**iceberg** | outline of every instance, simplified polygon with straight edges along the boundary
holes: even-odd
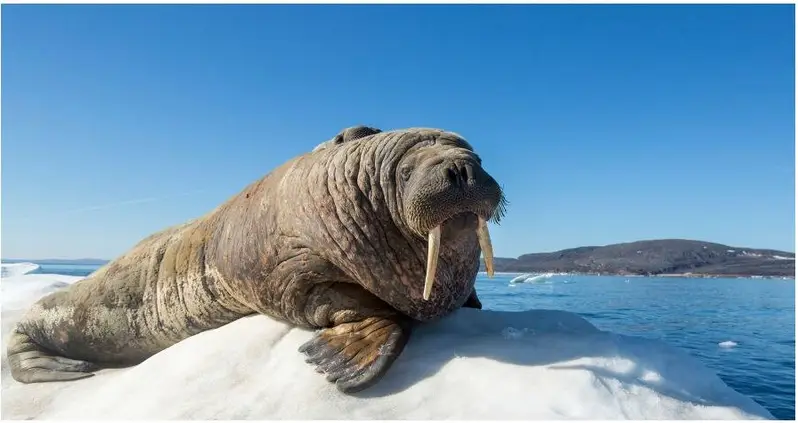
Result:
[[[4,263],[0,264],[0,277],[10,277],[22,275],[30,273],[40,268],[40,266],[34,263],[24,262],[20,263]]]
[[[509,283],[511,285],[525,283],[544,283],[553,277],[556,276],[564,275],[564,273],[554,273],[550,272],[548,273],[543,273],[539,274],[529,273],[522,274],[513,278]]]
[[[182,341],[134,367],[100,370],[95,377],[64,383],[20,384],[10,377],[5,354],[7,335],[22,312],[39,297],[82,279],[68,276],[17,273],[2,279],[2,419],[458,419],[773,419],[763,407],[726,385],[715,373],[687,354],[656,340],[625,336],[602,331],[577,314],[555,310],[532,310],[521,312],[462,309],[441,320],[417,328],[405,350],[382,380],[371,388],[351,396],[340,393],[307,363],[296,349],[312,335],[312,331],[298,329],[264,316],[251,316]]]
[[[2,296],[2,311],[25,308],[41,297],[53,291],[67,286],[83,278],[74,276],[47,274],[29,274],[41,268],[36,263],[1,263],[0,268],[0,292]],[[5,326],[5,314],[2,320]]]

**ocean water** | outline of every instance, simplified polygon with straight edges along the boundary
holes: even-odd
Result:
[[[613,277],[557,275],[539,277],[528,283],[509,283],[518,274],[498,274],[491,280],[481,273],[476,284],[484,309],[515,311],[531,309],[560,309],[580,314],[600,329],[618,333],[662,340],[691,354],[717,373],[720,378],[737,391],[749,396],[766,408],[778,419],[795,420],[795,281],[764,279],[712,279]],[[99,268],[91,265],[55,265],[39,263],[42,267],[33,273],[51,273],[84,276]]]
[[[51,264],[39,262],[34,262],[39,265],[39,268],[29,273],[30,274],[57,274],[73,276],[86,276],[98,269],[101,266],[95,265],[84,265],[62,264]]]

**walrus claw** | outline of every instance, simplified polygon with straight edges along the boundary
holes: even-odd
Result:
[[[314,337],[299,348],[299,351],[307,356],[305,362],[316,365],[316,371],[325,374],[328,381],[333,382],[340,391],[346,393],[354,393],[370,387],[384,375],[407,343],[409,332],[408,328],[399,321],[383,318],[372,317],[358,322],[346,323],[320,331]]]

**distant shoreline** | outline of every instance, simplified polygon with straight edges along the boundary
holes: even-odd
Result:
[[[598,246],[585,246],[550,252],[525,254],[514,258],[494,257],[494,269],[502,272],[545,273],[564,273],[598,275],[709,278],[795,278],[795,253],[776,250],[731,246],[704,241],[684,239],[656,239]]]

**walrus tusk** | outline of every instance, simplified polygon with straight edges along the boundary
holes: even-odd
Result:
[[[484,258],[487,275],[492,278],[494,273],[493,268],[493,250],[487,223],[482,217],[480,217],[477,232],[480,245]]]
[[[426,275],[423,296],[424,300],[428,300],[432,289],[436,273],[439,253],[441,234],[441,225],[434,227],[429,233],[428,238],[428,253]]]

